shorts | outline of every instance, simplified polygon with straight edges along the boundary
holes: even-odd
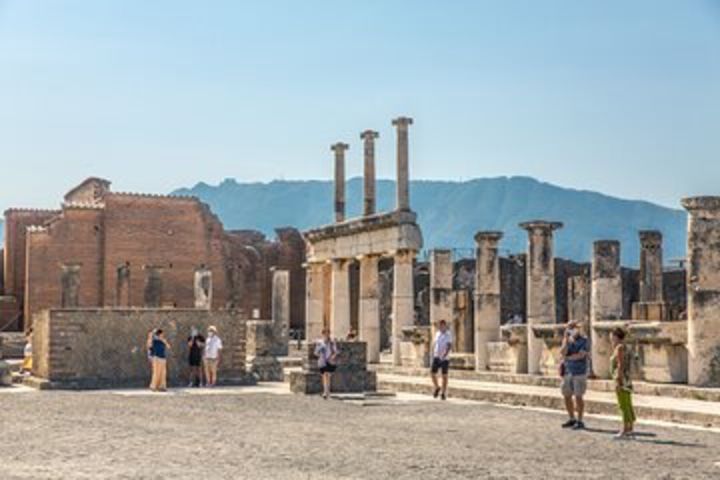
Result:
[[[321,374],[328,373],[333,373],[336,369],[336,365],[331,364],[327,364],[319,369]]]
[[[587,374],[580,375],[566,374],[563,378],[561,386],[561,392],[564,397],[577,396],[582,396],[585,394],[587,387]]]
[[[215,374],[217,373],[218,363],[218,359],[216,358],[205,358],[204,361],[205,367],[207,371],[207,372]]]
[[[443,360],[437,357],[433,359],[431,367],[431,372],[435,375],[440,369],[443,375],[447,375],[449,370],[449,360]]]
[[[202,358],[199,356],[190,356],[189,359],[189,366],[192,367],[200,367],[202,364]]]

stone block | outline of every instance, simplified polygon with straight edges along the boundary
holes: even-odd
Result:
[[[367,371],[367,355],[365,342],[336,342],[338,351],[337,360],[337,369],[333,374],[331,380],[331,392],[336,393],[357,393],[371,391],[375,391],[377,382],[375,372]],[[319,369],[317,365],[317,358],[314,353],[315,346],[314,342],[309,342],[304,346],[302,371],[293,371],[290,375],[290,388],[293,393],[313,394],[322,392],[322,386]]]
[[[284,374],[283,367],[279,360],[273,356],[265,355],[261,356],[249,357],[246,367],[250,374],[254,376],[257,381],[272,382],[280,382],[284,380]]]
[[[11,371],[10,366],[6,361],[0,360],[0,387],[5,386],[12,386],[12,375]]]
[[[665,321],[669,319],[668,305],[664,302],[636,302],[632,304],[632,311],[631,315],[634,320],[653,321]]]

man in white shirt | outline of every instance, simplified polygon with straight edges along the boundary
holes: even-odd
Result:
[[[449,356],[452,345],[452,337],[445,320],[440,320],[437,332],[432,345],[432,352],[433,356],[431,370],[431,376],[434,387],[435,387],[433,395],[436,399],[442,390],[442,400],[445,400],[447,396],[448,374],[449,366]],[[437,374],[440,369],[442,372],[442,388],[438,385]]]
[[[217,373],[220,361],[220,355],[223,347],[221,339],[217,334],[217,330],[215,326],[209,326],[208,331],[207,338],[205,343],[203,359],[205,368],[207,387],[215,387],[217,380]]]

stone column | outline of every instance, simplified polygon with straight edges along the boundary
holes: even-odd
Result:
[[[314,341],[320,338],[323,327],[325,285],[324,284],[324,263],[309,263],[305,265],[306,271],[306,292],[305,339],[309,341]]]
[[[620,261],[620,242],[613,240],[594,241],[591,278],[591,314],[590,323],[592,371],[596,377],[605,378],[609,377],[609,358],[612,353],[608,334],[601,335],[595,328],[597,322],[609,321],[622,319],[623,314],[622,291],[622,279]]]
[[[379,137],[378,132],[371,130],[366,130],[359,135],[364,143],[364,192],[363,215],[368,216],[376,213],[376,184],[375,161],[375,139]]]
[[[380,257],[375,255],[368,255],[360,258],[359,333],[360,340],[367,343],[367,354],[368,362],[373,363],[378,363],[380,359],[380,316],[379,293],[379,274],[378,265]]]
[[[412,118],[404,117],[399,117],[392,121],[392,125],[396,127],[397,133],[397,202],[396,206],[397,210],[410,210],[409,195],[409,157],[408,134],[408,128],[413,122]]]
[[[452,251],[444,249],[433,249],[430,255],[430,311],[431,341],[433,341],[439,325],[440,320],[445,320],[452,333],[454,339],[454,343],[453,347],[454,351],[458,351],[457,346],[459,333],[453,322],[453,287],[452,283],[453,275]]]
[[[544,342],[535,336],[532,330],[532,325],[543,324],[551,324],[556,322],[555,279],[553,244],[553,231],[562,227],[561,222],[531,221],[519,225],[528,232],[528,249],[526,271],[528,358],[528,374],[541,374],[541,361]]]
[[[641,246],[640,257],[640,275],[639,302],[663,302],[663,266],[662,243],[662,233],[654,230],[648,231],[640,231],[639,234]]]
[[[474,344],[476,370],[481,371],[487,370],[489,363],[488,342],[494,342],[499,340],[501,320],[501,289],[498,245],[503,235],[502,232],[492,231],[482,231],[475,234],[476,248],[476,273],[475,277],[474,310],[475,331]]]
[[[720,197],[689,197],[682,201],[682,205],[689,212],[687,254],[688,270],[687,274],[688,298],[688,381],[691,385],[707,387],[720,387]]]
[[[210,310],[212,303],[212,272],[205,267],[200,267],[194,271],[194,305],[196,309]]]
[[[394,276],[392,306],[392,349],[393,365],[400,366],[402,357],[400,347],[403,337],[403,327],[414,325],[414,295],[413,262],[415,252],[407,250],[397,251],[394,258]]]
[[[331,336],[344,341],[351,329],[350,290],[349,267],[351,262],[347,259],[336,259],[332,261],[331,282],[331,292],[330,297],[331,301],[330,322]]]
[[[271,312],[272,322],[272,343],[271,354],[278,356],[288,356],[289,331],[290,325],[290,278],[288,270],[273,269],[272,286]]]
[[[334,206],[336,222],[343,222],[345,219],[345,152],[349,147],[349,145],[341,142],[339,142],[332,145],[331,148],[335,155],[335,162],[334,169],[335,179],[334,183],[335,191],[335,202]]]

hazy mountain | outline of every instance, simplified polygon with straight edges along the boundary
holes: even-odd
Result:
[[[411,205],[418,214],[427,248],[440,247],[466,249],[462,253],[469,254],[474,245],[473,234],[480,229],[502,230],[506,233],[502,243],[503,251],[521,252],[526,248],[526,233],[518,227],[518,223],[533,219],[560,220],[566,226],[556,234],[557,255],[584,261],[590,258],[592,242],[598,239],[619,239],[622,243],[623,264],[637,265],[639,249],[637,232],[641,229],[660,229],[665,237],[665,260],[684,257],[686,218],[684,211],[666,208],[647,202],[620,199],[594,192],[563,188],[526,177],[498,177],[459,182],[445,181],[415,181],[411,183]],[[216,186],[200,183],[193,187],[180,189],[172,193],[197,196],[209,204],[229,229],[247,228],[260,230],[271,236],[275,227],[288,225],[303,229],[331,223],[333,215],[333,190],[331,181],[274,181],[267,183],[241,183],[228,179]],[[362,179],[353,177],[347,184],[348,216],[356,216],[360,212],[362,196]],[[394,203],[395,188],[393,180],[382,180],[377,183],[380,211],[390,210]]]

